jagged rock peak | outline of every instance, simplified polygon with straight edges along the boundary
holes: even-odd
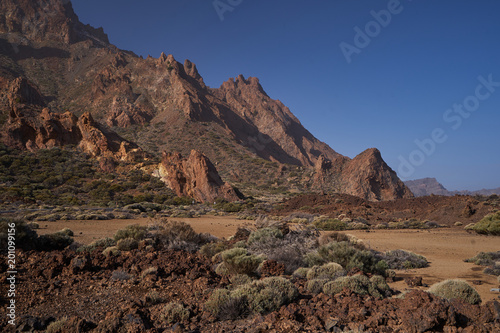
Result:
[[[100,45],[109,45],[109,40],[102,28],[95,29],[89,25],[82,24],[75,13],[69,0],[2,0],[0,3],[0,33],[21,33],[30,40],[37,41],[44,41],[51,40],[71,44],[85,40],[90,40]]]

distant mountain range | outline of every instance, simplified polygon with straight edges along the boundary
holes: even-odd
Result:
[[[416,197],[423,196],[432,195],[430,194],[447,196],[460,195],[491,195],[495,194],[500,195],[500,188],[490,189],[484,189],[476,191],[470,191],[466,190],[460,191],[450,191],[445,188],[442,184],[438,182],[436,178],[425,178],[421,179],[406,181],[405,184],[413,193]]]

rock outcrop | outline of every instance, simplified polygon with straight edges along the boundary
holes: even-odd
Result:
[[[10,108],[9,118],[2,131],[2,141],[9,146],[15,146],[21,149],[27,149],[33,151],[40,149],[46,149],[68,145],[76,145],[83,151],[94,157],[133,162],[138,162],[145,158],[144,152],[136,145],[125,140],[115,133],[106,129],[94,120],[90,113],[86,112],[79,117],[68,111],[64,113],[51,112],[46,105],[43,97],[36,86],[24,78],[17,78],[11,82],[8,97]]]
[[[43,41],[50,40],[69,44],[84,40],[91,40],[100,44],[109,44],[109,40],[102,28],[95,29],[89,25],[83,25],[74,12],[70,1],[66,0],[45,0],[41,1],[27,0],[2,0],[0,3],[0,11],[5,19],[0,21],[0,33],[19,33],[33,41]]]
[[[238,194],[232,186],[221,179],[215,167],[207,157],[196,150],[192,150],[188,158],[184,158],[178,153],[163,153],[162,163],[159,166],[159,174],[162,180],[179,196],[188,196],[202,202],[212,202],[218,198],[225,199],[229,201],[235,201],[240,199]]]
[[[372,201],[391,200],[397,198],[411,198],[413,195],[406,185],[397,177],[397,175],[383,160],[379,150],[373,148],[365,151],[352,159],[341,157],[331,161],[323,156],[318,160],[315,167],[314,182],[316,188],[331,190],[356,196]]]

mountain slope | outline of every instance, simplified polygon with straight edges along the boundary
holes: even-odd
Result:
[[[486,196],[495,194],[500,195],[500,188],[490,189],[484,189],[476,191],[470,191],[466,190],[458,191],[449,191],[440,183],[434,178],[425,178],[414,180],[404,182],[417,197],[431,195],[431,194],[438,195],[450,196],[457,195],[484,195]]]
[[[163,151],[188,155],[192,149],[198,150],[212,161],[225,181],[229,181],[244,189],[287,191],[306,191],[318,185],[313,167],[321,157],[337,163],[343,171],[340,183],[323,178],[322,190],[345,192],[374,200],[389,199],[411,196],[410,191],[402,186],[395,173],[377,158],[378,163],[347,163],[350,159],[341,155],[307,131],[284,104],[267,96],[257,78],[238,76],[225,82],[218,88],[207,87],[194,64],[187,60],[180,64],[172,55],[163,54],[158,58],[149,57],[145,59],[111,45],[103,31],[81,23],[67,0],[20,1],[6,0],[0,3],[0,125],[10,121],[11,104],[7,99],[12,82],[20,78],[27,80],[39,93],[51,113],[62,113],[69,110],[78,117],[88,113],[103,130],[114,131],[125,139],[138,145],[147,152],[159,158]],[[1,139],[7,143],[10,139],[6,131]],[[361,157],[352,160],[362,161]]]

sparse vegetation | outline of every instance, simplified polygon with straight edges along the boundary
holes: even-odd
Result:
[[[259,265],[263,260],[263,258],[255,255],[249,254],[246,249],[238,248],[233,248],[220,253],[224,264],[230,274],[243,274],[250,275],[254,274]]]
[[[497,213],[493,213],[486,216],[473,226],[471,229],[480,234],[486,234],[500,236],[500,211],[495,212]]]
[[[375,276],[370,279],[364,275],[356,275],[350,276],[340,277],[333,281],[326,283],[323,288],[323,292],[328,295],[332,295],[337,294],[341,292],[345,289],[349,290],[357,294],[364,295],[370,295],[377,298],[383,298],[390,293],[390,289],[386,283],[384,278]]]
[[[425,257],[422,256],[409,251],[399,249],[397,250],[389,251],[384,254],[383,258],[388,265],[392,269],[408,269],[423,268],[428,266],[428,262]]]
[[[428,291],[433,294],[447,299],[460,299],[468,303],[473,304],[477,304],[481,303],[481,298],[475,289],[466,282],[461,280],[450,279],[437,283],[430,287]]]
[[[298,296],[298,291],[294,285],[287,279],[279,277],[270,277],[243,285],[231,291],[220,289],[214,291],[206,303],[206,308],[219,318],[226,318],[228,309],[231,314],[230,319],[236,319],[251,313],[267,313],[279,309],[279,307],[292,301]],[[230,309],[232,306],[235,310]]]
[[[500,276],[500,251],[495,252],[481,252],[472,258],[465,260],[467,262],[472,262],[477,265],[483,266],[487,266],[483,272],[491,275]]]
[[[190,311],[181,304],[176,302],[170,302],[165,305],[162,310],[162,317],[168,324],[172,324],[178,322],[183,322],[188,320],[190,315]]]

